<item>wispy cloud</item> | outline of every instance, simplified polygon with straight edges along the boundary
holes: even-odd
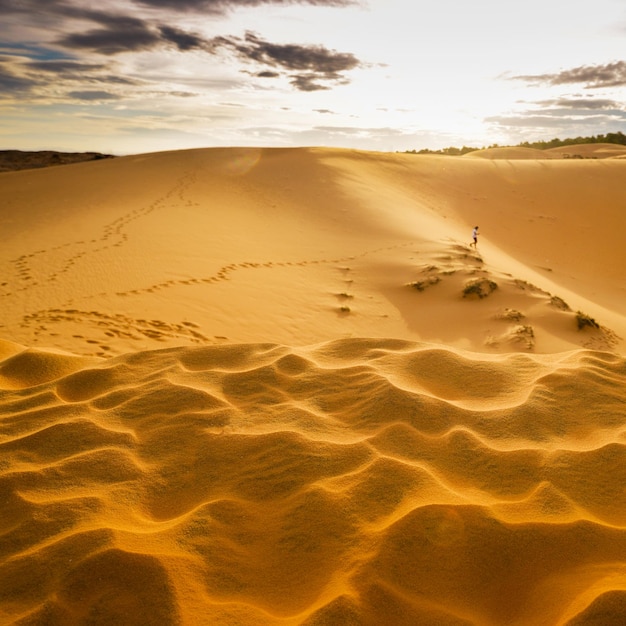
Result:
[[[538,84],[547,84],[555,86],[560,85],[575,84],[579,84],[589,89],[626,86],[626,61],[617,61],[615,62],[599,65],[593,65],[581,66],[556,73],[541,74],[535,75],[520,75],[512,77],[513,80],[521,80],[529,83]]]
[[[8,63],[0,59],[0,99],[4,99],[18,95],[28,93],[39,84],[38,81],[28,77],[19,75],[12,69]]]
[[[90,90],[85,91],[77,91],[69,92],[68,96],[74,99],[84,101],[92,101],[115,100],[120,98],[120,96],[110,92],[104,91]]]
[[[536,107],[513,114],[487,117],[485,122],[512,138],[511,142],[543,137],[551,138],[555,136],[570,137],[609,133],[624,127],[626,123],[626,111],[620,103],[604,99],[593,100],[561,98],[539,102]]]
[[[258,7],[264,5],[288,6],[293,5],[307,5],[317,7],[347,7],[361,4],[361,0],[128,0],[131,6],[159,9],[168,9],[175,12],[192,12],[222,15],[232,10]],[[84,5],[83,0],[46,0],[45,4],[38,0],[0,0],[0,11],[5,15],[19,13],[30,13],[37,7],[38,13],[33,17],[41,17],[49,13],[68,14],[81,10]]]
[[[623,104],[611,99],[575,98],[557,98],[559,99],[544,100],[536,103],[541,106],[562,108],[566,109],[587,111],[608,110],[619,110],[624,108]]]
[[[294,5],[298,4],[303,5],[337,7],[343,7],[358,4],[355,0],[134,0],[137,4],[154,8],[201,12],[206,12],[216,14],[223,14],[234,9],[241,8],[257,7],[263,5]]]
[[[19,99],[33,103],[58,102],[64,100],[96,101],[120,99],[129,92],[129,87],[144,87],[147,83],[138,79],[117,74],[114,67],[107,63],[86,63],[70,60],[30,60],[21,56],[14,57],[8,55],[0,58],[0,99],[6,100]]]

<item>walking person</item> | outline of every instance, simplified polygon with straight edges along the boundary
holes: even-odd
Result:
[[[470,245],[471,246],[473,245],[475,249],[477,247],[478,233],[479,226],[475,226],[472,233],[473,241]]]

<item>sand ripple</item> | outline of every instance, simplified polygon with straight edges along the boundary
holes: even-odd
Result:
[[[0,618],[2,624],[202,624],[307,625],[366,624],[570,626],[624,624],[626,607],[626,361],[612,354],[585,350],[553,355],[479,355],[427,344],[375,339],[345,339],[299,349],[272,344],[227,345],[139,352],[103,361],[7,346],[0,354]]]

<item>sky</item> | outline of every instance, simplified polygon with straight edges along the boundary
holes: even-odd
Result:
[[[515,145],[522,142],[626,132],[626,1],[615,0],[0,0],[0,149],[94,151],[117,155],[213,146],[329,146],[388,151],[439,149],[451,146]]]

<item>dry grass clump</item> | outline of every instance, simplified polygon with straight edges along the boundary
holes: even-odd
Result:
[[[498,285],[493,281],[487,278],[478,278],[470,281],[466,284],[463,290],[463,298],[471,297],[475,297],[482,299],[488,296],[497,289]]]
[[[578,330],[582,330],[587,327],[596,329],[600,329],[600,325],[593,318],[579,310],[576,313],[576,319]]]
[[[430,276],[423,280],[413,282],[408,285],[412,287],[418,291],[423,292],[427,288],[436,284],[440,282],[441,278],[438,276]]]
[[[525,315],[521,312],[515,309],[505,308],[502,312],[496,315],[496,319],[501,320],[507,321],[518,322],[525,318]]]
[[[565,311],[571,311],[571,309],[567,303],[564,300],[557,296],[551,296],[549,304],[554,307],[560,310]]]
[[[516,344],[522,344],[525,348],[529,350],[533,348],[535,344],[535,336],[533,327],[528,325],[518,325],[511,330],[508,337],[509,343]]]

